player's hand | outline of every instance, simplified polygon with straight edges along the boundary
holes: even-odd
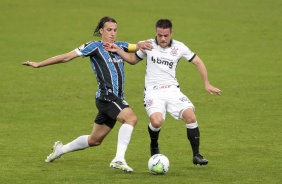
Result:
[[[146,40],[147,41],[141,41],[137,43],[137,48],[141,50],[143,53],[144,51],[145,50],[152,50],[153,46],[152,48],[152,43],[150,41]]]
[[[27,62],[23,62],[22,65],[30,66],[35,68],[39,68],[39,63],[35,62],[25,61]]]
[[[221,95],[222,91],[219,89],[215,87],[214,87],[210,84],[206,84],[205,87],[206,91],[210,93],[212,95],[214,93],[218,93],[216,94]]]
[[[106,43],[105,42],[103,46],[105,50],[112,52],[117,52],[119,48],[116,44],[107,42]]]

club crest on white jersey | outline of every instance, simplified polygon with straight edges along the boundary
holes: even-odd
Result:
[[[177,50],[178,52],[178,48],[176,47],[171,47],[171,52],[169,53],[173,56],[176,56],[178,54]]]

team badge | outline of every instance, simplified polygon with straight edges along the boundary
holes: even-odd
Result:
[[[82,50],[84,49],[84,48],[90,44],[90,42],[83,44],[77,49]]]
[[[171,47],[171,52],[169,53],[173,56],[176,56],[178,54],[177,50],[179,49],[175,47]]]
[[[146,102],[146,107],[149,107],[153,105],[153,99],[147,99]]]
[[[125,105],[130,105],[124,100],[121,102]]]
[[[183,102],[188,101],[189,104],[190,102],[187,97],[182,97],[178,99]]]
[[[82,45],[77,49],[82,50],[85,48],[85,44]]]

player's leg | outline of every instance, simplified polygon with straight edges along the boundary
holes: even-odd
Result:
[[[124,108],[119,114],[117,117],[117,120],[121,122],[122,124],[119,130],[118,135],[117,150],[115,160],[121,161],[125,160],[125,155],[129,142],[130,142],[132,133],[134,128],[137,123],[137,117],[130,107],[126,108]]]
[[[184,110],[182,114],[182,119],[185,121],[187,129],[187,137],[189,141],[192,148],[193,154],[193,163],[197,165],[197,164],[204,165],[208,164],[208,160],[207,160],[201,155],[199,151],[200,141],[200,133],[196,118],[195,114],[194,113],[194,109],[192,108],[188,108]]]
[[[158,143],[159,134],[161,129],[162,121],[163,123],[163,118],[162,113],[158,112],[154,112],[151,116],[150,114],[150,122],[148,126],[148,130],[150,137],[151,142],[150,144],[151,156],[155,154],[159,154],[160,152],[159,146]]]
[[[59,158],[64,154],[75,151],[82,150],[91,146],[97,146],[101,144],[103,140],[106,136],[111,130],[111,128],[105,125],[101,125],[94,123],[93,128],[91,135],[83,135],[78,137],[74,140],[64,145],[63,144],[61,141],[56,141],[53,147],[53,152],[49,155],[45,161],[47,162],[51,162]]]
[[[116,121],[117,120],[121,122],[122,124],[118,132],[117,149],[115,158],[111,161],[110,166],[119,169],[123,170],[127,172],[131,172],[134,170],[126,164],[125,158],[125,154],[129,143],[131,138],[131,135],[135,126],[137,122],[137,117],[129,106],[127,102],[111,93],[110,93],[101,100],[96,100],[96,105],[100,112],[104,113],[109,118],[106,124],[111,127],[113,127]]]
[[[134,127],[137,123],[137,117],[131,108],[127,107],[120,111],[120,112],[117,117],[117,120],[121,122],[122,124],[119,130],[118,134],[117,149],[115,158],[111,161],[110,166],[111,167],[123,170],[127,172],[133,172],[133,169],[127,165],[125,158],[125,154],[129,143],[131,139],[131,137]]]
[[[181,92],[179,88],[177,89],[173,88],[175,89],[171,89],[169,97],[167,100],[167,112],[168,112],[176,119],[182,120],[186,123],[187,131],[187,137],[191,145],[193,153],[193,163],[202,165],[208,163],[208,161],[201,156],[199,152],[200,138],[200,133],[197,122],[196,116],[194,112],[195,107],[194,106],[187,96],[186,96]]]
[[[164,121],[166,113],[166,104],[165,106],[166,100],[166,93],[156,90],[151,91],[149,90],[150,91],[145,91],[144,105],[148,116],[150,118],[150,122],[148,126],[148,132],[151,140],[150,145],[151,156],[155,154],[156,154],[160,153],[158,141],[159,135],[163,121]]]

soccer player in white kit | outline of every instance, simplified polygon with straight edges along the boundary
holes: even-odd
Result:
[[[176,78],[176,68],[179,61],[182,58],[190,62],[196,66],[203,80],[206,90],[211,94],[216,93],[221,96],[221,90],[211,85],[208,80],[208,76],[206,68],[202,60],[185,45],[181,42],[172,39],[172,24],[170,20],[166,19],[159,19],[156,24],[156,35],[155,39],[148,39],[152,42],[153,49],[144,51],[138,50],[135,54],[128,54],[117,47],[113,44],[106,44],[105,49],[118,53],[123,59],[132,64],[135,64],[142,60],[146,57],[146,68],[144,100],[146,111],[150,119],[148,129],[151,141],[150,146],[152,155],[160,153],[158,142],[158,139],[162,123],[164,122],[167,112],[176,119],[181,120],[181,119],[186,123],[187,131],[187,137],[191,145],[193,153],[193,158],[192,160],[195,165],[204,165],[208,164],[208,160],[203,157],[199,152],[200,138],[200,133],[196,117],[194,113],[195,107],[186,95],[183,94],[180,89],[179,84]]]

